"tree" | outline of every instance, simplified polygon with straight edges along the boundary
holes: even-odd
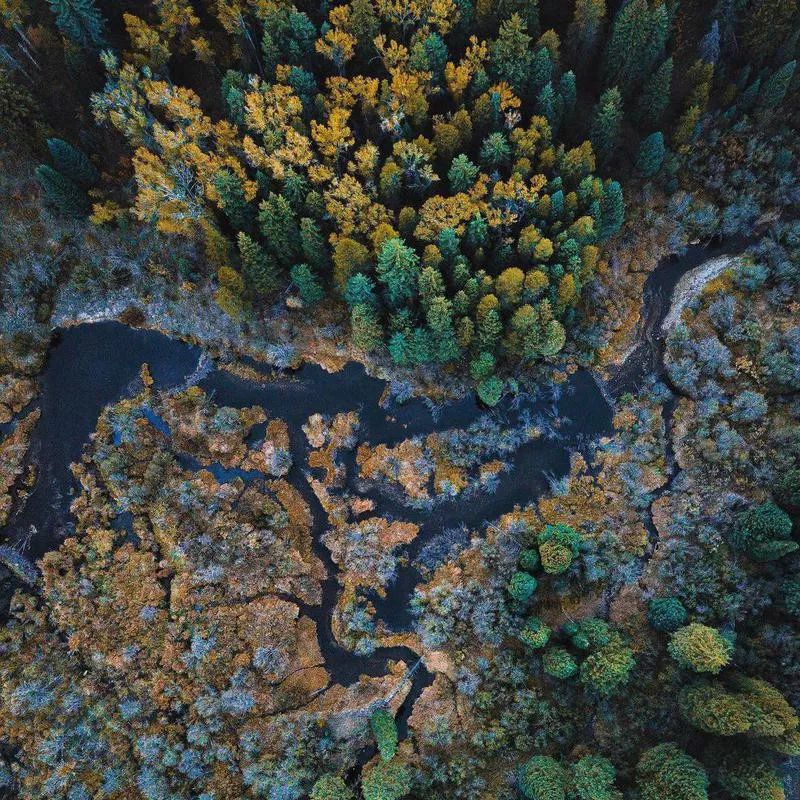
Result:
[[[514,13],[500,25],[498,35],[491,48],[491,62],[493,73],[498,80],[507,81],[517,95],[524,96],[528,93],[533,65],[534,56],[531,46],[532,38],[529,34],[526,26],[519,14]]]
[[[578,670],[578,664],[570,653],[564,648],[551,646],[544,653],[542,657],[542,665],[544,672],[552,677],[560,679],[566,679],[574,675]]]
[[[527,572],[517,571],[512,576],[507,588],[510,596],[516,601],[522,603],[526,602],[530,599],[537,587],[537,582],[535,578]]]
[[[546,756],[535,756],[526,762],[520,769],[518,777],[520,790],[528,800],[565,800],[566,796],[565,788],[567,776],[562,766],[553,758]]]
[[[299,231],[295,215],[288,201],[282,196],[271,192],[266,200],[262,201],[259,207],[258,219],[260,231],[267,241],[267,245],[270,251],[279,263],[286,267],[290,267],[300,256],[299,248],[300,240]]]
[[[571,564],[573,559],[580,551],[582,537],[571,527],[560,524],[555,525],[546,525],[537,536],[542,567],[547,574],[560,574],[566,571]]]
[[[307,264],[296,264],[291,268],[290,275],[293,282],[297,288],[303,301],[309,304],[319,302],[324,296],[324,292],[317,276],[315,275]]]
[[[383,331],[376,311],[373,305],[362,303],[357,303],[351,307],[351,334],[353,341],[356,346],[368,351],[373,350],[379,346],[383,340]]]
[[[612,632],[608,642],[589,654],[580,665],[580,679],[582,684],[602,696],[608,696],[627,683],[635,663],[632,650],[623,641],[618,633]]]
[[[764,85],[757,104],[762,108],[769,110],[775,110],[782,104],[792,82],[796,67],[797,61],[793,60],[784,65],[779,69],[766,81]]]
[[[280,283],[279,273],[273,258],[263,247],[244,232],[239,232],[237,239],[237,244],[242,265],[242,270],[245,276],[247,286],[257,295],[268,295],[277,289]]]
[[[56,18],[56,25],[63,34],[77,44],[88,49],[99,48],[104,42],[104,33],[105,23],[93,0],[48,0],[49,5]]]
[[[58,207],[65,216],[80,217],[85,216],[89,208],[89,201],[85,192],[69,179],[48,165],[41,165],[34,170],[37,180],[49,200]]]
[[[392,307],[399,307],[414,296],[420,269],[420,261],[416,253],[399,238],[391,238],[384,242],[379,252],[377,263],[376,272],[378,279],[385,287],[384,294],[387,301]]]
[[[605,0],[577,0],[573,20],[569,27],[567,37],[567,48],[572,60],[576,61],[581,67],[585,67],[592,62],[596,54],[606,23],[606,5]]]
[[[481,145],[479,156],[481,163],[490,169],[496,169],[508,162],[511,156],[511,149],[507,137],[502,132],[494,132],[485,138]]]
[[[550,639],[552,631],[539,617],[533,616],[528,619],[518,635],[520,640],[527,646],[533,649],[539,649],[545,646]]]
[[[595,107],[591,129],[591,140],[594,151],[602,163],[608,163],[614,154],[621,127],[622,117],[622,100],[621,95],[617,87],[612,87],[603,93]]]
[[[326,774],[317,779],[310,794],[310,800],[354,800],[354,795],[352,791],[340,776],[335,774]]]
[[[646,81],[638,102],[636,115],[639,122],[643,127],[652,129],[658,127],[670,102],[673,67],[673,60],[670,55],[662,62],[658,68]]]
[[[78,185],[87,188],[95,185],[100,180],[99,172],[83,151],[58,138],[48,138],[47,145],[57,169],[64,176]]]
[[[647,613],[648,623],[656,630],[662,632],[672,632],[685,625],[688,620],[688,614],[684,606],[677,598],[671,597],[655,598],[650,601]]]
[[[465,154],[461,153],[454,158],[448,173],[448,178],[452,193],[466,192],[474,186],[477,177],[479,173],[479,168],[474,164],[470,160]]]
[[[499,402],[502,396],[504,385],[503,381],[495,375],[492,375],[483,379],[478,383],[477,392],[479,399],[486,405],[492,407],[496,406]]]
[[[577,800],[621,800],[622,794],[614,785],[616,778],[616,771],[611,761],[601,756],[595,755],[589,755],[582,758],[572,766],[572,790]]]
[[[676,744],[668,743],[651,748],[643,753],[636,767],[637,786],[642,800],[707,800],[709,780],[705,770],[700,763],[678,748]]]
[[[797,548],[797,543],[791,540],[792,524],[791,518],[771,501],[758,506],[753,506],[738,514],[734,521],[730,535],[730,540],[733,547],[744,551],[756,560],[772,560],[779,551],[791,552]]]
[[[668,652],[682,667],[689,668],[697,672],[705,672],[716,674],[730,662],[733,650],[731,642],[723,636],[717,629],[698,623],[691,623],[673,632],[668,645]]]
[[[719,754],[719,759],[715,772],[716,782],[735,800],[773,800],[784,797],[784,782],[780,770],[762,755],[739,748],[732,750],[727,748]]]
[[[641,142],[636,161],[636,168],[644,177],[649,178],[659,172],[663,163],[666,153],[663,134],[659,131],[648,136]]]
[[[317,273],[322,275],[329,274],[330,266],[330,256],[327,244],[316,222],[312,218],[302,217],[299,230],[302,254],[304,259]]]
[[[382,761],[390,761],[394,756],[396,752],[398,740],[398,733],[396,724],[393,716],[388,709],[382,707],[373,712],[370,718],[370,725],[379,750]]]
[[[396,761],[381,761],[373,765],[365,767],[362,773],[362,791],[364,800],[399,800],[411,791],[411,774],[405,765]]]
[[[625,213],[624,199],[621,185],[615,181],[611,181],[605,188],[604,198],[602,204],[602,223],[599,230],[599,236],[602,241],[612,236],[620,230],[624,221]]]
[[[233,227],[238,231],[245,230],[251,230],[255,215],[252,207],[247,201],[240,178],[231,171],[226,169],[218,172],[214,178],[214,186],[219,196],[219,203],[223,211]]]
[[[358,304],[365,304],[373,307],[377,307],[377,300],[374,283],[368,276],[362,273],[358,273],[350,277],[347,284],[347,288],[345,292],[345,300],[351,308]]]

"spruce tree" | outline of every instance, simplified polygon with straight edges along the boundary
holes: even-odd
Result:
[[[317,276],[315,275],[307,264],[297,264],[292,267],[290,271],[290,275],[293,282],[297,288],[303,301],[309,304],[319,302],[324,296],[324,292]]]
[[[280,279],[277,267],[273,258],[263,247],[244,232],[238,232],[237,241],[243,272],[247,286],[254,293],[258,295],[268,295],[277,289],[280,283]]]
[[[617,87],[612,87],[603,93],[595,107],[591,130],[591,143],[598,158],[601,163],[607,164],[614,155],[621,127],[623,113],[621,95]]]
[[[491,54],[491,64],[495,79],[507,81],[518,96],[525,96],[529,85],[534,56],[531,50],[532,38],[529,34],[526,26],[518,14],[512,14],[510,18],[504,21],[501,25],[496,39],[492,45]]]
[[[99,172],[83,151],[58,138],[49,138],[47,144],[52,158],[58,171],[68,179],[81,186],[88,188],[96,184],[99,180]]]
[[[647,80],[638,101],[636,114],[639,122],[642,127],[653,129],[658,127],[670,102],[673,67],[673,60],[671,55],[662,62],[658,68]]]
[[[299,232],[301,248],[304,260],[319,274],[327,274],[330,270],[330,259],[329,250],[324,238],[316,222],[312,218],[304,217],[300,220]]]
[[[382,244],[378,257],[376,271],[379,280],[385,287],[384,294],[388,303],[394,307],[399,307],[414,296],[420,269],[419,256],[399,238],[390,238]]]
[[[707,800],[709,780],[705,770],[699,762],[685,753],[673,743],[659,745],[648,750],[641,757],[636,768],[637,786],[642,800]]]
[[[89,201],[85,191],[59,172],[48,165],[40,165],[35,171],[36,178],[49,200],[56,205],[65,216],[82,217],[88,213]]]
[[[376,310],[371,304],[359,303],[351,307],[351,336],[355,345],[367,351],[374,350],[383,342],[383,330]]]
[[[661,169],[666,153],[663,134],[659,131],[650,135],[643,140],[640,145],[636,161],[636,168],[644,177],[648,178],[653,176]]]
[[[398,733],[396,724],[393,716],[387,708],[379,708],[370,716],[370,725],[378,747],[381,759],[384,761],[389,761],[395,756],[398,739]]]
[[[258,218],[260,230],[267,242],[267,246],[278,261],[287,268],[297,261],[300,255],[300,239],[299,230],[295,216],[287,200],[283,197],[274,193],[270,193],[269,197],[260,204]]]
[[[606,5],[605,0],[577,0],[573,20],[569,27],[567,35],[567,51],[572,61],[582,68],[590,64],[596,55],[606,23]]]
[[[610,181],[605,188],[602,206],[602,224],[599,231],[600,240],[605,240],[619,231],[623,224],[625,211],[622,187],[617,181]]]
[[[792,60],[784,65],[779,69],[765,82],[757,104],[763,109],[772,110],[777,109],[782,103],[791,84],[796,68],[796,61]]]
[[[49,5],[56,18],[56,25],[63,34],[77,44],[86,48],[99,48],[104,42],[104,33],[105,23],[93,0],[48,0]]]
[[[254,219],[254,210],[247,201],[244,192],[240,178],[231,171],[226,169],[218,172],[215,176],[213,182],[219,197],[220,206],[231,224],[236,231],[251,230]]]

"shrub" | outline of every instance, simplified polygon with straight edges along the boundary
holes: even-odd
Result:
[[[696,672],[717,674],[725,666],[729,663],[732,655],[733,647],[730,641],[723,636],[717,629],[698,623],[691,623],[673,632],[668,647],[669,654],[677,661],[680,666],[691,669]]]

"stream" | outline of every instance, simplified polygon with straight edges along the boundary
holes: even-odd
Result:
[[[723,250],[696,246],[679,258],[664,259],[647,280],[642,321],[635,350],[604,386],[587,371],[578,371],[562,386],[545,388],[536,396],[506,397],[491,413],[480,407],[472,395],[434,410],[420,398],[381,409],[379,402],[387,384],[366,374],[362,365],[351,363],[333,375],[310,363],[265,383],[250,382],[211,365],[199,348],[154,331],[134,329],[117,322],[90,323],[56,331],[44,370],[39,378],[41,418],[32,437],[29,459],[38,465],[37,481],[25,506],[17,510],[2,533],[4,544],[14,545],[30,559],[38,559],[75,530],[68,509],[78,487],[68,466],[79,459],[103,407],[139,390],[139,367],[148,363],[156,389],[179,389],[190,377],[220,405],[238,407],[261,405],[271,417],[284,419],[289,427],[293,465],[286,478],[299,490],[312,512],[314,552],[328,568],[320,606],[301,606],[301,611],[316,622],[319,644],[333,682],[349,685],[362,674],[385,675],[388,660],[404,660],[410,667],[419,657],[407,647],[379,648],[368,656],[357,655],[339,646],[331,632],[331,615],[339,589],[336,566],[321,539],[329,522],[305,477],[307,449],[301,426],[314,412],[327,415],[356,410],[360,415],[359,441],[392,445],[408,437],[451,428],[464,428],[488,412],[505,427],[531,421],[545,428],[545,435],[520,447],[511,458],[513,469],[502,474],[494,492],[437,503],[430,509],[411,508],[374,489],[366,494],[376,502],[375,514],[418,523],[421,532],[402,554],[407,556],[385,598],[372,597],[379,617],[392,633],[411,630],[413,623],[409,602],[421,575],[414,561],[437,534],[462,526],[477,531],[517,504],[529,504],[548,489],[550,481],[568,473],[571,453],[580,450],[588,454],[594,441],[612,432],[612,407],[607,400],[638,389],[649,374],[663,372],[663,339],[658,336],[674,287],[684,273]],[[397,718],[400,736],[406,736],[408,718],[418,695],[434,678],[421,664],[412,677],[412,686]],[[342,453],[352,486],[354,454]],[[231,477],[212,467],[219,480]]]

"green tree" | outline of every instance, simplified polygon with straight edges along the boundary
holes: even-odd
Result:
[[[515,601],[523,603],[528,601],[532,596],[537,587],[537,582],[535,578],[527,572],[517,571],[512,576],[507,588],[509,594]]]
[[[595,755],[589,755],[582,758],[572,766],[572,792],[577,800],[621,800],[622,794],[614,785],[616,778],[616,771],[611,761],[601,756]]]
[[[479,381],[492,375],[496,365],[496,361],[493,355],[487,352],[481,352],[476,358],[471,361],[469,369],[471,377],[475,380]]]
[[[566,800],[566,784],[567,776],[562,766],[553,758],[546,756],[534,756],[521,767],[518,776],[519,786],[524,796],[530,800]]]
[[[518,635],[518,638],[527,646],[533,649],[539,649],[547,645],[552,632],[551,628],[544,623],[539,617],[533,616],[528,619]]]
[[[688,614],[684,606],[677,598],[671,597],[655,598],[650,601],[647,613],[647,621],[655,630],[663,632],[672,632],[685,625],[688,620]]]
[[[659,172],[664,161],[666,151],[663,134],[659,131],[648,136],[641,142],[636,161],[636,168],[644,177],[649,178]]]
[[[681,666],[695,671],[716,674],[730,662],[733,650],[732,644],[717,629],[698,623],[691,623],[678,629],[672,633],[668,647],[668,652]]]
[[[784,783],[782,775],[772,762],[757,753],[739,748],[732,751],[727,746],[720,754],[715,772],[716,782],[735,800],[773,800],[784,797]]]
[[[582,540],[580,534],[570,527],[562,524],[546,525],[537,536],[542,567],[547,574],[561,574],[569,568],[574,558],[580,551]]]
[[[309,217],[303,217],[300,221],[299,232],[301,249],[304,260],[319,274],[324,275],[329,274],[330,266],[330,256],[328,247],[317,223]]]
[[[623,116],[621,95],[617,87],[612,87],[604,92],[595,106],[591,128],[591,140],[593,148],[600,162],[607,164],[614,155],[620,131]]]
[[[267,242],[267,247],[279,263],[288,268],[299,259],[300,255],[299,247],[300,239],[297,221],[289,202],[283,197],[272,192],[266,200],[262,201],[259,207],[258,221],[260,230]]]
[[[240,178],[228,169],[218,171],[214,178],[214,186],[219,196],[219,203],[223,211],[233,227],[238,231],[251,229],[255,217],[253,207],[247,202]]]
[[[375,294],[375,287],[373,281],[366,275],[362,273],[358,273],[349,278],[345,295],[345,300],[351,308],[358,304],[365,304],[373,307],[377,307],[377,298]]]
[[[375,11],[373,0],[353,0],[350,4],[351,11],[350,22],[350,30],[356,38],[359,57],[367,61],[375,55],[374,40],[380,30],[380,24]]]
[[[381,761],[371,766],[365,767],[362,773],[362,791],[364,800],[399,800],[409,793],[412,785],[411,774],[407,767],[401,763],[394,761]]]
[[[277,289],[280,284],[279,273],[273,258],[260,244],[256,242],[244,232],[239,232],[237,236],[237,243],[246,283],[249,289],[258,295],[268,295]]]
[[[705,770],[701,764],[681,750],[675,744],[667,743],[651,748],[643,753],[636,767],[637,786],[642,800],[707,800],[709,780]]]
[[[604,196],[602,204],[602,223],[599,230],[599,236],[601,240],[605,240],[617,233],[621,228],[624,221],[625,213],[625,208],[622,187],[617,181],[610,181],[605,188]]]
[[[448,178],[451,190],[454,193],[466,192],[473,187],[479,173],[479,168],[474,164],[470,160],[465,154],[461,153],[454,158],[448,172]]]
[[[479,156],[481,163],[490,169],[495,169],[499,168],[508,162],[511,156],[511,149],[507,137],[502,132],[494,132],[485,138],[481,144]]]
[[[591,63],[597,52],[606,24],[606,5],[605,0],[576,0],[573,20],[569,27],[567,37],[567,50],[572,60],[580,66],[585,67]]]
[[[367,351],[374,350],[383,342],[383,330],[376,309],[372,304],[358,303],[351,307],[351,336],[355,345]],[[401,360],[396,363],[405,363]]]
[[[769,110],[775,110],[782,104],[792,82],[796,67],[796,61],[792,60],[784,65],[779,69],[765,82],[761,93],[758,100],[758,105],[762,108]]]
[[[105,23],[93,0],[48,0],[48,4],[55,17],[56,25],[63,34],[77,44],[86,48],[99,48],[104,42],[104,33]]]
[[[394,756],[396,752],[398,740],[398,732],[394,717],[387,708],[379,708],[370,716],[370,725],[378,747],[381,759],[384,761],[390,761]]]
[[[570,653],[564,648],[551,646],[544,653],[542,657],[542,665],[544,672],[552,677],[560,679],[566,679],[574,675],[578,670],[578,664]]]
[[[309,304],[318,303],[324,296],[324,292],[317,276],[315,275],[307,264],[296,264],[291,268],[290,275],[293,282],[297,288],[303,301]]]
[[[504,384],[500,378],[494,375],[481,379],[477,386],[477,393],[480,400],[486,405],[492,407],[496,406],[499,402],[503,394]]]
[[[491,48],[491,65],[496,79],[507,81],[518,96],[527,96],[533,66],[534,54],[531,47],[532,38],[529,34],[526,26],[519,14],[514,13],[501,24],[498,35]]]
[[[48,165],[41,165],[35,169],[36,178],[47,198],[66,216],[83,217],[88,213],[89,201],[85,191],[63,175]]]
[[[317,779],[310,794],[310,800],[355,800],[354,794],[339,775],[333,774],[326,774]]]
[[[47,145],[54,163],[59,172],[77,185],[88,188],[96,184],[99,180],[100,176],[98,171],[83,151],[58,138],[48,138]]]
[[[768,502],[761,505],[751,507],[740,513],[735,518],[730,535],[730,540],[733,547],[746,552],[756,560],[770,560],[775,551],[775,543],[789,543],[788,553],[796,548],[797,543],[791,541],[792,523],[791,519],[785,512],[772,502]]]
[[[385,287],[384,294],[387,301],[392,307],[399,307],[414,296],[420,269],[420,261],[416,253],[399,238],[392,238],[385,241],[381,247],[378,257],[376,271],[378,279]]]
[[[428,304],[426,312],[426,320],[431,332],[431,338],[434,345],[434,356],[436,361],[440,363],[446,363],[456,360],[461,354],[453,326],[452,305],[448,299],[443,296],[435,296]]]
[[[586,657],[580,666],[580,680],[583,685],[603,696],[608,696],[627,683],[635,663],[632,649],[626,645],[618,633],[611,632],[608,643],[601,646]]]
[[[659,126],[670,103],[673,68],[673,59],[669,55],[647,79],[638,100],[636,113],[637,119],[642,127],[652,129]]]

